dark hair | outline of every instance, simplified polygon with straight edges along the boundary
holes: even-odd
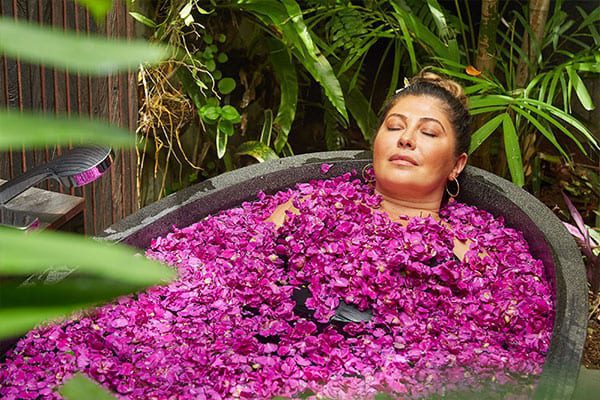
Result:
[[[451,123],[456,133],[456,141],[455,156],[468,152],[470,141],[470,128],[471,118],[468,111],[468,105],[466,96],[461,85],[454,81],[430,72],[422,72],[411,79],[404,88],[397,91],[395,95],[386,102],[381,112],[377,129],[381,127],[385,120],[387,114],[400,98],[411,95],[416,96],[427,95],[438,99],[444,103]]]

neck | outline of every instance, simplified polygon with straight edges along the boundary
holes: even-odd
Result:
[[[439,212],[441,201],[424,202],[419,200],[419,202],[408,200],[397,199],[376,191],[380,195],[382,196],[381,209],[393,220],[398,220],[400,216],[406,216],[410,218],[415,217],[426,217],[430,216],[436,220],[440,221]]]

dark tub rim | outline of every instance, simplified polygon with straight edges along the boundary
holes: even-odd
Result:
[[[476,198],[476,204],[494,214],[499,214],[498,199],[502,201],[501,208],[507,224],[523,231],[535,256],[543,261],[555,286],[555,302],[556,312],[551,343],[536,390],[534,399],[569,399],[573,394],[578,376],[586,334],[588,302],[585,269],[576,243],[557,217],[542,203],[528,192],[493,174],[468,165],[459,178],[461,184],[461,193],[458,200],[470,204]],[[366,151],[337,151],[305,154],[252,165],[226,173],[184,189],[146,207],[118,222],[105,230],[100,238],[144,248],[148,246],[151,238],[169,231],[173,225],[182,227],[220,210],[233,207],[244,201],[255,199],[260,190],[270,193],[309,179],[325,179],[352,169],[360,170],[371,158],[371,153]],[[322,163],[334,164],[329,172],[325,175],[319,171]],[[180,208],[186,208],[185,218],[172,220]],[[209,195],[211,200],[210,204],[204,201]],[[543,240],[532,241],[533,236]],[[313,177],[307,179],[307,172]]]

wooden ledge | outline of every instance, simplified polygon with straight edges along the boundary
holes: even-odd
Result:
[[[84,210],[84,199],[80,197],[50,191],[32,187],[22,193],[5,204],[5,207],[12,210],[26,212],[33,217],[37,217],[40,222],[40,229],[57,229],[73,218]],[[0,179],[0,186],[7,181]]]

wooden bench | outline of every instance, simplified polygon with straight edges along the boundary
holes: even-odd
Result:
[[[65,228],[66,224],[80,218],[83,223],[84,202],[83,198],[66,194],[58,193],[33,187],[28,189],[5,204],[5,208],[12,210],[26,213],[34,218],[38,218],[40,223],[39,228],[56,230]],[[7,181],[0,179],[0,186]]]

